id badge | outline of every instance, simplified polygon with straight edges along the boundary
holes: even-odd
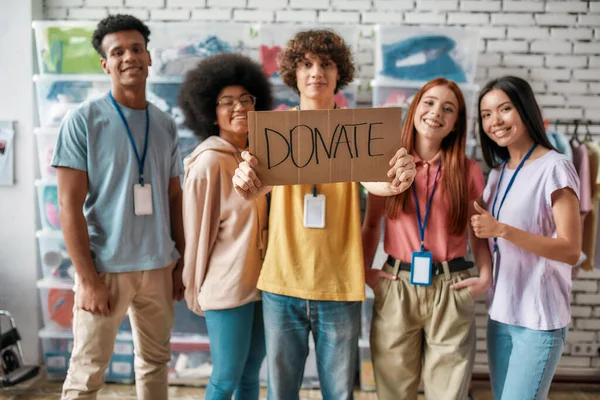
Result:
[[[410,274],[410,283],[414,285],[427,286],[431,285],[432,279],[432,254],[429,252],[412,252],[412,258]]]
[[[309,228],[325,228],[325,223],[326,197],[322,194],[315,196],[312,194],[306,194],[304,200],[304,227]]]
[[[134,211],[135,215],[139,216],[146,215],[152,215],[153,213],[152,191],[150,183],[145,183],[143,186],[139,183],[134,185]]]
[[[492,256],[492,285],[495,285],[496,280],[497,282],[497,277],[498,269],[500,261],[500,254],[499,250],[494,250]]]

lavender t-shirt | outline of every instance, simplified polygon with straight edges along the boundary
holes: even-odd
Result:
[[[562,328],[568,325],[570,321],[571,265],[541,257],[521,248],[506,240],[499,238],[498,243],[500,258],[493,287],[488,291],[488,306],[490,318],[495,321],[537,330],[548,330]],[[556,238],[556,228],[552,212],[551,196],[554,191],[568,187],[579,197],[580,183],[573,163],[565,156],[553,150],[523,167],[517,176],[500,212],[499,220],[503,223],[539,235]],[[483,200],[487,205],[487,209],[491,211],[501,171],[500,167],[491,171],[483,195]],[[506,168],[501,184],[496,208],[498,206],[515,171]],[[494,241],[490,239],[489,244],[492,252]]]

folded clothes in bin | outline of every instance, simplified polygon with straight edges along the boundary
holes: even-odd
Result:
[[[467,82],[466,74],[449,53],[456,47],[455,41],[447,36],[435,35],[413,37],[395,43],[382,45],[382,70],[378,72],[383,75],[397,79],[427,81],[439,77],[444,77],[459,82]]]
[[[65,74],[103,74],[102,68],[98,60],[98,55],[91,43],[94,27],[65,27],[56,26],[52,27],[48,27],[45,32],[45,48],[41,49],[44,73]]]
[[[201,41],[194,43],[187,43],[177,48],[161,49],[153,49],[153,58],[156,62],[156,70],[162,75],[185,75],[199,60],[212,55],[223,52],[238,52],[243,50],[244,46],[241,42],[235,45],[233,45],[221,39],[218,36],[212,35]]]

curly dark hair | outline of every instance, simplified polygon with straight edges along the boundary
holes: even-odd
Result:
[[[116,15],[111,15],[103,19],[99,22],[95,31],[92,37],[92,44],[96,51],[104,58],[107,58],[102,47],[102,42],[105,36],[108,34],[121,31],[134,30],[138,31],[144,37],[146,48],[149,41],[150,29],[140,20],[132,15],[120,14],[114,14]]]
[[[293,89],[298,93],[296,74],[296,67],[305,57],[306,53],[313,53],[317,55],[321,58],[329,58],[335,63],[338,69],[338,80],[336,84],[335,93],[342,89],[354,79],[355,68],[350,48],[338,34],[331,30],[327,29],[318,29],[299,32],[291,39],[287,43],[284,49],[279,55],[279,72],[285,84]]]
[[[255,111],[262,111],[271,110],[273,102],[271,86],[260,65],[245,56],[234,53],[220,53],[201,60],[195,67],[187,73],[180,91],[178,100],[185,118],[185,125],[201,138],[206,138],[219,133],[219,126],[214,124],[217,119],[216,111],[217,97],[223,88],[230,86],[241,86],[256,98]]]

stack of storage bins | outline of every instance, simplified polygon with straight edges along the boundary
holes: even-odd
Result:
[[[37,104],[39,127],[35,129],[40,177],[35,183],[36,187],[41,229],[36,234],[38,242],[42,279],[36,284],[39,290],[44,326],[39,334],[41,341],[47,374],[50,379],[62,380],[66,376],[73,344],[72,328],[74,297],[73,289],[75,270],[66,249],[58,215],[58,197],[55,169],[50,165],[53,150],[57,140],[60,122],[66,113],[83,101],[105,93],[109,87],[109,80],[103,77],[97,55],[90,42],[95,24],[83,22],[40,22],[33,23],[36,40],[39,75],[34,76]],[[134,381],[133,360],[133,345],[129,321],[126,316],[121,326],[114,348],[113,355],[105,376],[107,381],[130,383]]]

